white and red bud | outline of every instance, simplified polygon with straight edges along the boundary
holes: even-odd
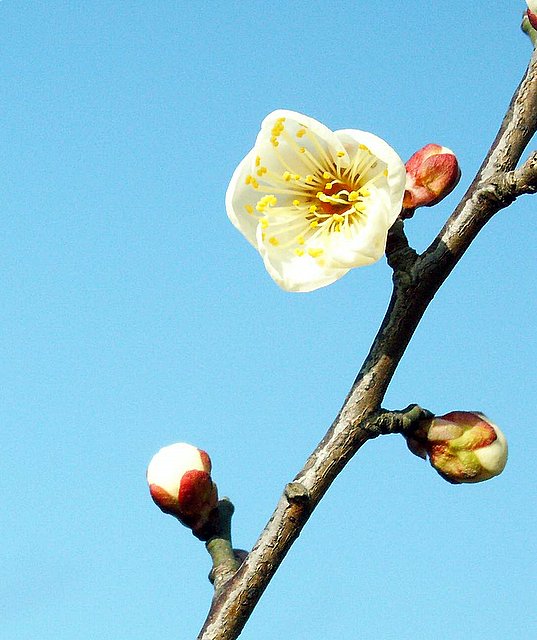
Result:
[[[211,514],[218,504],[217,488],[211,478],[211,460],[206,452],[186,443],[177,443],[162,448],[150,461],[147,471],[147,480],[152,499],[163,512],[173,515],[183,524],[193,530],[194,534],[199,535],[203,528],[209,521]]]
[[[456,156],[450,149],[432,143],[427,145],[412,155],[406,164],[406,184],[403,202],[403,208],[413,210],[418,207],[435,205],[450,193],[459,182],[461,174]]]
[[[526,13],[531,24],[534,29],[537,29],[537,0],[526,0],[527,5],[528,9]]]
[[[487,480],[501,473],[506,465],[508,451],[507,440],[499,428],[481,413],[477,412],[456,411],[421,422],[417,429],[407,436],[407,443],[411,451],[420,457],[429,458],[431,464],[443,478],[452,483],[473,483]]]

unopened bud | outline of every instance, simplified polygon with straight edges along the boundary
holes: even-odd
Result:
[[[527,15],[531,25],[535,29],[537,29],[537,0],[526,0],[527,6],[528,6]]]
[[[183,524],[191,529],[195,535],[203,538],[203,529],[207,525],[218,502],[217,489],[210,476],[211,468],[211,462],[207,453],[191,445],[184,443],[177,443],[163,448],[151,459],[147,471],[147,479],[152,499],[163,512],[173,515]]]
[[[431,464],[443,478],[452,483],[474,483],[490,479],[503,471],[507,460],[508,448],[506,439],[500,429],[481,413],[475,412],[456,411],[421,422],[418,427],[406,436],[409,449],[417,455],[424,458],[428,456]]]
[[[461,174],[456,155],[449,149],[433,143],[427,145],[412,155],[406,164],[406,184],[403,202],[403,209],[413,210],[418,207],[435,205],[450,193],[459,182]]]

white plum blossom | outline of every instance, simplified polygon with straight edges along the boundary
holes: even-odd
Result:
[[[394,150],[384,141],[371,133],[352,129],[333,131],[314,119],[292,111],[276,110],[265,118],[253,148],[240,163],[233,175],[226,194],[226,210],[231,221],[262,256],[267,271],[279,286],[288,291],[308,292],[333,283],[354,267],[367,265],[379,260],[384,253],[388,231],[400,214],[406,179],[405,165]]]

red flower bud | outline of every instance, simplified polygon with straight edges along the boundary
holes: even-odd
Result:
[[[424,421],[411,433],[407,435],[407,443],[410,450],[417,455],[424,458],[428,456],[431,464],[443,478],[453,483],[473,483],[487,480],[501,473],[505,467],[508,450],[506,438],[498,427],[482,414],[477,412],[456,411]]]
[[[432,206],[436,204],[449,194],[459,182],[461,174],[456,156],[451,150],[436,144],[429,144],[413,154],[406,164],[407,177],[403,203],[403,208],[412,210],[422,206]]]
[[[528,6],[527,15],[531,25],[535,29],[537,29],[537,0],[526,0]]]
[[[210,476],[211,468],[211,462],[207,453],[191,445],[184,443],[178,443],[162,448],[150,461],[147,471],[147,479],[152,499],[163,512],[173,515],[183,524],[192,529],[195,535],[199,535],[204,526],[209,522],[210,517],[218,502],[217,489]]]

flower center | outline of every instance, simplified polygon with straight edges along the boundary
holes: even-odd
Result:
[[[347,211],[352,207],[352,203],[358,199],[358,194],[348,185],[338,181],[327,182],[322,192],[318,192],[317,197],[320,202],[319,207],[323,213],[331,215],[337,214],[341,215]]]

